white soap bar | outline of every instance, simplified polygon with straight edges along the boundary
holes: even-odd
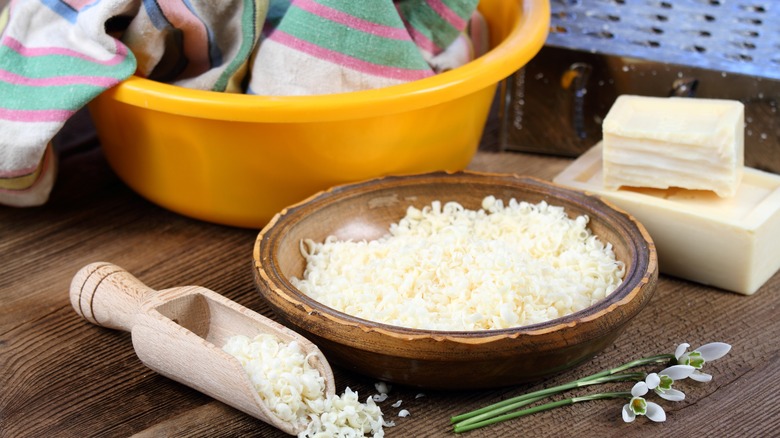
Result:
[[[668,98],[622,95],[615,101],[602,125],[603,137],[604,187],[615,189],[622,187],[644,187],[664,189],[674,187],[699,190],[710,190],[723,197],[734,196],[742,176],[744,160],[744,106],[740,101],[730,100],[672,97]]]
[[[663,273],[747,295],[754,294],[780,267],[780,175],[745,167],[741,184],[732,198],[722,198],[709,191],[696,191],[680,189],[630,189],[610,190],[602,185],[602,145],[596,145],[576,160],[553,180],[557,183],[598,195],[634,216],[646,227],[656,245],[660,271]]]

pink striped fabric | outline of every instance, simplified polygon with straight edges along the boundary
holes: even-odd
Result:
[[[321,59],[327,59],[333,62],[355,70],[370,74],[378,75],[406,81],[418,80],[433,75],[432,71],[409,70],[400,68],[392,68],[382,65],[373,64],[339,52],[330,50],[316,45],[304,40],[298,39],[277,29],[269,38],[270,39],[284,45],[314,56]]]
[[[440,0],[427,0],[428,5],[435,11],[444,19],[454,28],[459,29],[466,29],[467,21],[463,19],[459,16],[453,11],[444,3]]]
[[[0,108],[0,119],[19,122],[64,122],[72,116],[76,111],[64,110],[9,110]]]
[[[430,53],[436,53],[440,52],[444,48],[441,48],[437,45],[424,34],[420,32],[414,27],[408,26],[407,30],[409,34],[413,40],[422,51]]]
[[[184,2],[176,1],[161,1],[157,4],[174,27],[181,30],[187,37],[183,38],[184,48],[184,54],[189,62],[182,75],[188,77],[203,73],[211,67],[209,57],[209,43],[208,30],[203,22],[187,8]]]
[[[109,88],[120,82],[117,79],[108,77],[94,76],[62,76],[42,78],[34,78],[15,74],[4,70],[0,70],[0,80],[11,84],[41,87],[48,87],[72,85],[90,85],[105,88]]]
[[[25,45],[13,37],[5,36],[2,41],[3,45],[23,56],[32,58],[33,57],[55,55],[60,55],[85,60],[99,65],[110,66],[116,65],[124,61],[128,54],[126,47],[117,41],[113,41],[115,55],[105,60],[96,59],[74,49],[53,46],[47,47],[25,47]]]
[[[296,0],[295,6],[313,14],[329,20],[355,29],[360,31],[382,37],[403,40],[408,39],[408,33],[403,29],[386,26],[361,19],[345,13],[337,9],[322,5],[312,0]]]
[[[85,7],[91,5],[95,3],[100,0],[59,0],[68,5],[73,9],[77,11],[81,10]]]

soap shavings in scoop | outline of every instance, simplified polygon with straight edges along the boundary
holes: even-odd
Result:
[[[323,436],[363,437],[367,435],[376,438],[384,437],[382,412],[371,397],[361,404],[357,393],[346,387],[343,395],[326,396],[324,379],[316,369],[309,364],[308,357],[297,342],[284,343],[271,334],[261,334],[252,339],[242,335],[230,337],[222,349],[236,358],[245,370],[262,400],[278,418],[304,430],[298,434],[299,438]]]

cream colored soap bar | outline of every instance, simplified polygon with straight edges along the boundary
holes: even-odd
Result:
[[[645,226],[656,244],[660,272],[747,295],[754,294],[780,267],[780,176],[745,167],[742,181],[733,197],[722,198],[709,191],[695,191],[679,189],[630,189],[610,190],[602,185],[602,145],[597,145],[576,160],[553,180],[557,183],[598,195],[623,209],[636,218]]]
[[[622,187],[678,188],[710,190],[723,197],[735,196],[742,174],[744,159],[744,106],[740,101],[730,100],[673,97],[667,98],[623,95],[616,100],[605,119],[602,127],[603,133],[604,186],[613,189]]]

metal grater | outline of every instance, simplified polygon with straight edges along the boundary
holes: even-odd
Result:
[[[746,104],[746,165],[780,173],[780,114],[777,109],[780,98],[780,0],[551,0],[551,28],[545,47],[528,65],[504,82],[503,123],[501,143],[503,149],[577,156],[601,139],[601,121],[618,95],[627,94],[737,99]],[[561,129],[550,132],[550,119],[560,118]],[[535,132],[535,126],[546,126],[545,132]]]

